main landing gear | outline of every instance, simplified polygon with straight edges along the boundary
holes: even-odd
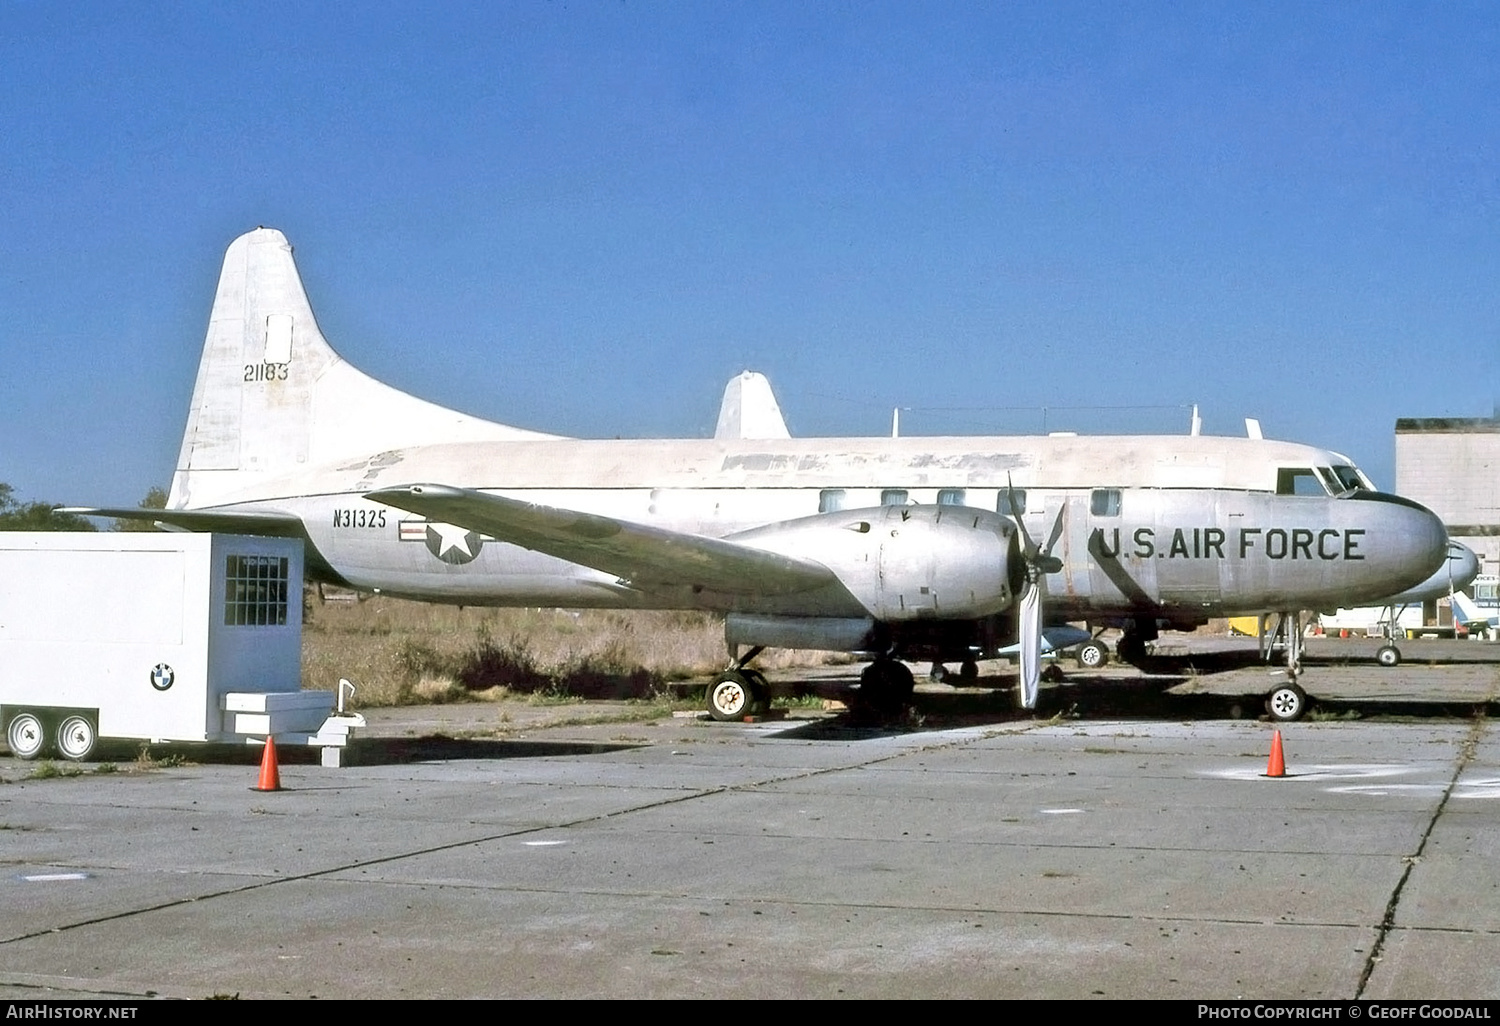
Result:
[[[1147,639],[1141,633],[1131,630],[1126,630],[1116,644],[1116,656],[1125,663],[1134,663],[1146,657],[1147,653],[1146,644]]]
[[[763,646],[754,646],[743,656],[736,656],[728,669],[716,676],[707,691],[707,707],[712,718],[719,721],[735,721],[766,713],[770,703],[770,688],[765,676],[758,670],[748,668],[747,664],[763,650]]]
[[[1101,669],[1108,663],[1109,657],[1108,649],[1104,643],[1096,638],[1085,642],[1077,649],[1075,657],[1079,667],[1083,669]]]
[[[861,683],[856,699],[859,706],[868,711],[883,716],[898,715],[910,701],[914,692],[915,682],[910,669],[903,663],[887,656],[881,656],[865,668],[861,675]],[[977,664],[974,672],[977,678]]]
[[[934,661],[928,678],[935,683],[944,683],[957,687],[971,687],[977,682],[979,675],[979,669],[976,660],[967,657],[962,663],[956,675],[947,669],[943,663]]]

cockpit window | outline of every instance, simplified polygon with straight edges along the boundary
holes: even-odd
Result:
[[[1375,490],[1371,484],[1357,468],[1349,465],[1339,465],[1331,468],[1331,472],[1342,487],[1338,490],[1343,491],[1358,489],[1369,490]]]
[[[1323,496],[1329,493],[1311,468],[1282,468],[1278,470],[1277,495]]]

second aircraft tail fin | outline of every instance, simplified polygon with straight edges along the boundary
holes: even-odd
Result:
[[[718,439],[784,439],[790,436],[768,380],[764,375],[746,370],[730,380],[725,389],[714,437]]]

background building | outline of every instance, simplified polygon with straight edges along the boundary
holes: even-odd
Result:
[[[1450,537],[1469,546],[1480,556],[1482,574],[1500,574],[1500,416],[1488,418],[1398,418],[1395,430],[1395,492],[1425,504],[1438,514],[1447,526]]]

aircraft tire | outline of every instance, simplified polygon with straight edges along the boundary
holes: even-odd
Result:
[[[972,659],[967,659],[962,662],[958,675],[958,686],[972,686],[977,682],[979,675],[979,669],[976,661]]]
[[[1121,637],[1116,646],[1116,653],[1118,658],[1126,662],[1133,662],[1145,657],[1146,653],[1145,643],[1139,637],[1127,633]]]
[[[715,677],[707,692],[708,711],[713,719],[723,722],[737,721],[753,714],[755,702],[754,695],[755,687],[745,674],[739,671],[727,671]]]
[[[1305,691],[1297,684],[1288,682],[1278,686],[1271,691],[1266,701],[1266,707],[1271,720],[1278,722],[1291,722],[1299,719],[1306,713],[1308,701]]]
[[[98,737],[97,729],[92,721],[85,715],[72,714],[62,720],[56,733],[56,749],[63,756],[72,761],[85,761],[92,755],[97,745]]]
[[[1395,645],[1385,645],[1378,649],[1376,655],[1376,662],[1383,667],[1396,667],[1401,661],[1401,653]]]
[[[1087,669],[1100,669],[1108,663],[1109,657],[1108,649],[1103,643],[1096,640],[1086,642],[1079,647],[1076,654],[1076,660],[1080,668]]]
[[[7,743],[13,755],[22,760],[35,760],[45,751],[48,741],[45,725],[37,714],[27,711],[13,715],[7,729]]]
[[[891,659],[881,659],[872,663],[862,672],[858,703],[871,712],[885,716],[896,715],[908,704],[914,691],[915,681],[909,669],[901,662]]]

